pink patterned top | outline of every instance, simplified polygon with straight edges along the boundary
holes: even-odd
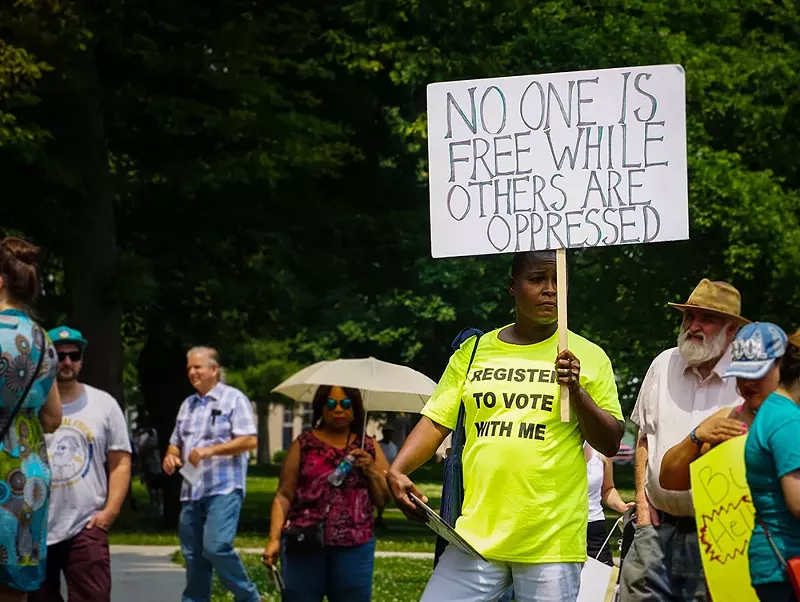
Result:
[[[354,546],[366,543],[373,537],[373,504],[370,498],[367,479],[361,470],[353,467],[340,487],[335,487],[328,482],[327,477],[347,454],[348,450],[360,447],[361,439],[357,436],[347,449],[339,449],[321,441],[310,430],[299,435],[300,451],[300,471],[295,498],[289,511],[284,528],[313,526],[325,521],[325,544],[332,546]],[[375,458],[374,440],[367,438],[365,449]],[[325,510],[330,502],[330,508],[325,518]]]

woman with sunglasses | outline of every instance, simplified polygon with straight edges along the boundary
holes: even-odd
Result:
[[[384,475],[389,466],[384,455],[371,437],[362,444],[365,411],[359,390],[335,386],[319,386],[313,401],[313,429],[300,435],[292,444],[282,466],[278,490],[271,511],[270,539],[264,551],[263,563],[273,567],[280,553],[284,586],[283,602],[320,602],[326,595],[329,602],[368,602],[371,598],[375,543],[373,529],[373,510],[385,506],[390,496]],[[338,470],[347,471],[343,481],[329,478]]]
[[[0,420],[0,557],[0,601],[23,602],[27,599],[27,592],[37,590],[45,576],[45,566],[50,476],[44,433],[54,432],[60,424],[62,412],[60,399],[55,380],[57,364],[52,343],[44,331],[31,319],[29,308],[40,292],[38,258],[38,248],[19,238],[7,238],[0,243],[0,406],[3,416]]]

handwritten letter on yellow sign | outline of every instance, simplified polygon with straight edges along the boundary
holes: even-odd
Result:
[[[744,451],[746,436],[740,436],[717,447],[693,463],[690,468],[692,489],[701,553],[705,574],[712,598],[716,602],[732,601],[741,602],[759,602],[751,585],[748,556],[748,547],[754,524],[754,508],[745,476]]]

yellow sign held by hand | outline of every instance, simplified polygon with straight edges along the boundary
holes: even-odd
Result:
[[[739,436],[718,446],[691,464],[690,468],[693,499],[701,554],[706,579],[712,599],[716,601],[758,602],[758,598],[751,584],[748,555],[748,548],[753,529],[755,512],[745,474],[744,451],[746,436]]]

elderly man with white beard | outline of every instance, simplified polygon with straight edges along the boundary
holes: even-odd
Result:
[[[702,279],[685,304],[669,304],[684,313],[677,346],[662,352],[652,363],[643,381],[631,418],[639,428],[635,460],[637,527],[633,543],[623,563],[620,585],[621,602],[666,601],[708,601],[697,535],[691,491],[668,491],[661,487],[659,477],[662,459],[667,451],[690,435],[699,452],[705,442],[714,443],[714,429],[694,430],[702,421],[722,408],[736,406],[740,401],[734,380],[722,378],[731,360],[729,347],[741,325],[748,322],[741,314],[741,296],[731,284]]]

